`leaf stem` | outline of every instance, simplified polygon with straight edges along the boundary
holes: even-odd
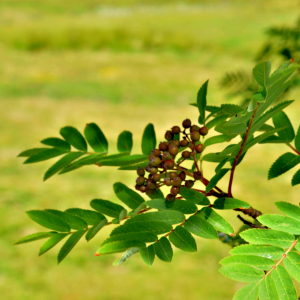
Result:
[[[300,155],[300,152],[295,149],[290,143],[286,143],[286,145],[290,147],[297,155]]]

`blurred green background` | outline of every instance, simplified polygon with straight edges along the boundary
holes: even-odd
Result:
[[[92,256],[109,231],[105,230],[87,244],[83,239],[65,260],[57,267],[56,258],[59,246],[38,259],[38,250],[43,241],[13,247],[14,242],[23,236],[41,230],[40,226],[32,222],[25,214],[26,210],[47,208],[64,209],[74,207],[88,208],[90,199],[98,198],[116,200],[111,185],[118,180],[132,187],[135,174],[110,168],[88,167],[42,182],[42,174],[54,161],[25,166],[16,157],[22,150],[39,146],[38,142],[46,137],[57,136],[60,128],[69,124],[82,130],[87,122],[96,122],[105,133],[110,143],[111,153],[116,152],[116,138],[122,130],[132,130],[135,144],[133,153],[140,153],[140,141],[143,130],[147,123],[154,122],[159,142],[162,138],[165,130],[189,117],[197,123],[197,110],[188,104],[195,101],[198,88],[206,79],[210,79],[208,100],[210,104],[238,103],[237,99],[228,99],[218,85],[223,74],[241,68],[247,71],[254,67],[253,57],[262,44],[266,27],[279,24],[293,24],[299,15],[299,2],[294,0],[277,1],[273,0],[227,1],[115,0],[106,1],[94,0],[0,0],[0,110],[1,124],[0,221],[0,291],[1,299],[102,300],[164,299],[168,300],[187,299],[229,300],[242,285],[224,277],[218,272],[220,259],[228,254],[229,247],[215,240],[198,239],[198,253],[186,253],[175,249],[173,262],[169,264],[156,260],[152,267],[145,266],[138,254],[119,268],[111,265],[117,255],[97,258]],[[235,173],[234,197],[247,201],[264,212],[275,212],[274,202],[282,200],[298,204],[299,187],[290,188],[291,172],[267,182],[267,170],[277,157],[288,150],[285,145],[274,145],[255,146]],[[285,110],[298,128],[300,105],[298,101]],[[238,229],[240,225],[236,212],[225,212],[224,216]],[[215,164],[205,163],[206,174],[212,176]],[[299,90],[294,90],[288,97],[298,100]],[[226,188],[226,180],[219,186]]]

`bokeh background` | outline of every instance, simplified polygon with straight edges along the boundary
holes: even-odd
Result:
[[[198,238],[198,253],[186,253],[175,249],[173,262],[169,264],[156,260],[152,267],[147,267],[137,255],[118,268],[111,265],[118,256],[93,257],[95,251],[108,233],[106,229],[88,243],[83,239],[60,265],[56,265],[57,246],[42,257],[37,257],[39,247],[44,241],[12,246],[22,236],[41,230],[40,226],[32,222],[25,214],[26,210],[47,208],[64,209],[71,207],[88,208],[89,201],[95,198],[116,200],[111,185],[118,180],[132,187],[135,174],[110,168],[87,167],[64,175],[55,176],[46,182],[42,183],[42,174],[54,161],[22,166],[22,159],[15,157],[23,150],[39,146],[39,141],[46,137],[57,136],[60,128],[66,125],[72,125],[82,130],[87,122],[95,122],[101,127],[109,141],[111,153],[116,152],[116,138],[122,130],[132,130],[134,139],[134,153],[140,153],[140,139],[146,123],[154,122],[159,142],[163,137],[164,131],[188,117],[197,123],[197,109],[187,104],[195,101],[198,89],[206,79],[210,79],[208,100],[210,104],[239,103],[239,98],[230,98],[219,83],[224,73],[241,69],[250,72],[254,65],[254,57],[266,39],[265,32],[271,25],[293,25],[299,16],[300,3],[294,0],[210,1],[142,0],[63,0],[0,0],[0,131],[0,192],[0,296],[6,300],[21,300],[50,299],[67,300],[96,299],[107,300],[162,299],[171,300],[188,299],[229,300],[242,285],[224,277],[218,272],[220,259],[227,255],[230,247],[217,240],[209,241]],[[274,202],[282,200],[298,204],[300,187],[290,187],[291,172],[267,182],[267,170],[277,157],[288,150],[285,145],[274,145],[255,146],[235,173],[234,197],[247,201],[264,212],[276,212]],[[298,100],[286,110],[295,126],[299,127],[299,89],[294,89],[287,97]],[[235,212],[225,212],[224,216],[238,229],[240,225]],[[215,165],[205,163],[206,175],[212,175]],[[226,179],[220,186],[226,188]],[[280,61],[274,57],[274,65]]]

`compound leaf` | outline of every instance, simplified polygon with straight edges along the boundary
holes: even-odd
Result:
[[[278,295],[275,283],[272,277],[268,276],[261,282],[260,287],[259,299],[262,300],[280,300]]]
[[[156,137],[154,127],[151,123],[147,125],[144,131],[142,138],[142,153],[145,155],[150,155],[152,150],[155,149],[156,145]]]
[[[101,229],[103,227],[107,224],[107,220],[105,219],[104,219],[103,220],[96,224],[91,228],[89,230],[86,235],[86,240],[88,241],[92,239]]]
[[[285,127],[284,129],[278,132],[278,134],[279,138],[283,140],[287,140],[288,143],[294,140],[295,136],[295,133],[292,125],[289,119],[286,114],[282,111],[279,111],[278,113],[273,116],[273,123],[276,129],[277,128]]]
[[[39,256],[45,253],[51,249],[57,244],[64,238],[68,235],[70,234],[66,233],[57,233],[45,242],[40,249],[39,254]]]
[[[197,251],[197,247],[195,239],[193,237],[188,230],[179,225],[175,229],[169,236],[169,239],[174,246],[182,250],[190,252],[195,252]]]
[[[296,219],[300,221],[300,207],[286,202],[280,201],[275,203],[276,207],[282,212],[288,216]]]
[[[210,203],[209,199],[203,194],[191,189],[185,187],[181,187],[180,190],[180,195],[182,195],[186,200],[195,203],[193,204],[204,205],[209,205]]]
[[[300,257],[298,253],[294,252],[289,252],[283,262],[284,262],[284,265],[289,274],[295,278],[299,283],[300,281]]]
[[[251,283],[253,284],[249,284],[240,289],[234,296],[233,300],[256,300],[259,294],[259,285],[257,284]]]
[[[160,240],[153,244],[154,246],[155,252],[159,259],[160,259],[166,262],[172,262],[173,252],[171,245],[169,241],[166,237],[162,237]]]
[[[150,245],[150,246],[143,248],[140,249],[140,254],[143,260],[147,265],[151,266],[153,264],[155,257],[155,250],[153,245]]]
[[[66,150],[67,151],[71,151],[70,144],[64,140],[59,138],[51,137],[52,138],[47,138],[41,141],[41,143],[46,145],[58,148],[62,148]]]
[[[266,214],[262,215],[257,218],[259,222],[270,228],[277,230],[279,230],[293,234],[300,234],[300,221],[293,218],[287,216]]]
[[[97,211],[105,215],[115,218],[119,218],[121,214],[124,209],[123,207],[117,204],[107,200],[97,199],[95,199],[90,202],[91,207],[95,209]]]
[[[128,131],[124,131],[118,136],[117,147],[119,152],[128,152],[130,153],[132,149],[133,144],[132,133]]]
[[[109,254],[123,252],[130,248],[134,247],[137,248],[143,248],[145,247],[145,243],[138,241],[117,241],[115,242],[109,243],[102,246],[97,250],[96,254],[98,254],[98,256],[106,254]]]
[[[70,152],[69,151],[63,148],[45,148],[43,151],[39,151],[28,158],[24,163],[24,164],[40,162],[46,160],[59,156],[68,152]],[[22,153],[19,155],[20,157]],[[24,156],[24,152],[23,154],[22,156]]]
[[[87,144],[84,138],[80,132],[75,128],[70,126],[63,127],[60,131],[61,136],[72,146],[78,150],[86,152],[87,150]]]
[[[241,263],[255,267],[261,270],[270,270],[274,264],[274,260],[272,260],[268,258],[252,255],[234,255],[225,258],[219,262],[222,265],[227,265],[233,263]]]
[[[55,232],[38,232],[40,233],[36,233],[28,235],[18,240],[15,244],[15,245],[20,244],[26,243],[42,239],[46,238],[51,237],[57,233]]]
[[[294,186],[300,183],[300,168],[294,175],[292,179],[292,186]]]
[[[207,93],[208,79],[201,87],[198,92],[197,95],[197,106],[200,114],[199,121],[201,124],[205,124],[205,110],[207,101],[206,98]]]
[[[95,211],[78,208],[71,208],[64,211],[67,213],[75,216],[82,219],[89,225],[95,225],[102,221],[106,219],[103,215]]]

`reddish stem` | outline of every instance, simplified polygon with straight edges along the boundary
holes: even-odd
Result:
[[[290,147],[297,155],[300,155],[300,152],[296,150],[293,146],[288,143],[285,144]]]

